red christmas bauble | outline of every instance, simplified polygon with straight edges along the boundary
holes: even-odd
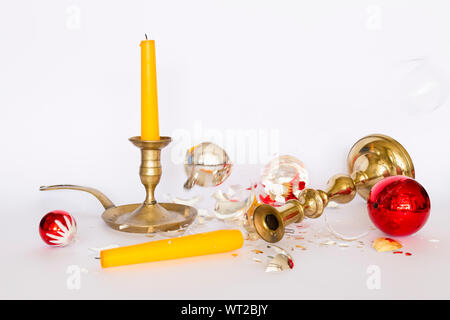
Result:
[[[42,239],[45,243],[51,246],[66,246],[73,240],[77,230],[75,219],[68,213],[64,211],[60,210],[55,210],[46,214],[41,220],[39,226],[39,232]]]
[[[416,232],[424,226],[430,214],[430,200],[428,194],[421,184],[411,178],[403,176],[392,176],[384,179],[375,184],[370,193],[367,202],[367,206],[370,218],[377,228],[390,235],[397,236],[401,236],[410,235]]]

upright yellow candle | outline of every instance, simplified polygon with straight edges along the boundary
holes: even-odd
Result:
[[[191,235],[176,238],[160,240],[134,245],[104,250],[100,252],[101,265],[103,268],[141,263],[180,258],[205,255],[230,251],[241,248],[244,242],[243,236],[240,230],[219,230],[210,232]]]
[[[155,52],[155,40],[145,40],[140,43],[141,49],[141,140],[160,140],[159,129],[158,109],[157,88],[156,61]]]

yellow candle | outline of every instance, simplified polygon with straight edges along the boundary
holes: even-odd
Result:
[[[241,231],[237,230],[220,230],[216,231],[180,237],[166,240],[166,239],[112,249],[104,250],[100,252],[101,265],[103,268],[141,263],[164,260],[196,256],[225,252],[234,250],[242,247],[244,240]]]
[[[140,43],[141,49],[141,140],[160,140],[159,131],[158,107],[157,92],[156,58],[155,55],[155,40],[145,40]]]

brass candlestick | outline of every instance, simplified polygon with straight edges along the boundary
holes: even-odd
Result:
[[[328,181],[326,191],[311,189],[304,189],[297,200],[290,200],[283,206],[277,208],[264,204],[258,205],[253,214],[253,224],[260,237],[266,241],[274,243],[280,241],[284,235],[285,226],[294,222],[300,222],[305,216],[309,218],[319,218],[330,200],[339,203],[346,203],[351,201],[358,192],[362,198],[367,199],[371,189],[376,183],[386,177],[396,175],[402,175],[414,178],[415,174],[413,163],[405,148],[397,141],[385,135],[375,134],[364,137],[356,142],[351,149],[347,158],[349,175],[337,174]]]
[[[106,208],[102,216],[103,220],[112,228],[123,232],[142,233],[149,233],[160,231],[174,230],[188,225],[193,222],[197,214],[197,210],[192,207],[184,205],[172,203],[157,203],[154,194],[155,189],[161,178],[162,171],[160,159],[161,149],[167,146],[171,141],[171,137],[161,137],[160,140],[150,141],[144,141],[137,137],[133,137],[129,139],[135,146],[141,149],[140,179],[146,190],[146,196],[143,204],[131,204],[119,206],[115,206],[111,200],[105,195],[99,191],[93,188],[71,185],[64,185],[44,186],[40,188],[40,191],[62,189],[68,189],[84,191],[93,194],[101,203]]]

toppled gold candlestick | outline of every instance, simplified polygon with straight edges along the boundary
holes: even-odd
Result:
[[[155,198],[154,192],[156,187],[160,180],[162,172],[160,159],[161,149],[168,145],[171,141],[171,137],[161,137],[160,140],[150,141],[141,140],[140,137],[133,137],[129,139],[133,144],[141,149],[140,179],[146,190],[146,196],[143,204],[132,204],[119,206],[115,206],[109,198],[98,190],[91,188],[73,185],[64,185],[44,186],[40,188],[41,191],[63,189],[68,189],[84,191],[92,194],[101,202],[105,209],[102,215],[103,220],[112,228],[123,232],[142,233],[150,233],[160,231],[175,230],[187,226],[193,222],[197,214],[197,210],[192,207],[184,205],[172,203],[158,203]]]
[[[346,203],[351,201],[358,192],[362,198],[367,199],[371,189],[377,182],[388,176],[403,175],[414,178],[415,174],[413,163],[409,155],[402,145],[395,140],[385,135],[376,134],[364,137],[354,144],[347,157],[349,175],[339,174],[332,177],[328,182],[326,190],[304,189],[297,200],[289,200],[284,206],[277,208],[264,204],[258,205],[253,214],[253,223],[257,232],[266,242],[278,242],[283,238],[285,226],[294,222],[300,222],[305,216],[309,218],[319,218],[330,200],[339,203]]]

